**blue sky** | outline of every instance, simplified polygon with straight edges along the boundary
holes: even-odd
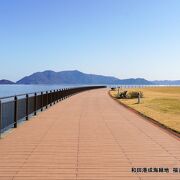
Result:
[[[180,0],[0,0],[0,79],[5,78],[15,81],[26,75],[30,74],[37,71],[50,70],[58,71],[76,69],[88,73],[93,73],[107,75],[112,75],[120,78],[141,77],[151,80],[172,79],[180,79]]]

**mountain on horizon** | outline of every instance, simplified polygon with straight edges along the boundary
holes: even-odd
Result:
[[[180,85],[180,80],[156,80],[154,81],[150,81],[154,84],[159,85]]]
[[[2,79],[1,81],[0,79],[0,84],[8,84],[6,85],[11,84],[15,84],[15,83],[11,81],[6,79]]]
[[[87,84],[94,85],[92,84],[117,85],[180,85],[180,80],[161,80],[149,81],[143,78],[139,78],[119,79],[118,78],[111,76],[105,76],[101,75],[89,74],[84,73],[77,70],[73,70],[56,72],[51,70],[45,70],[47,71],[33,73],[33,74],[24,77],[15,83],[9,80],[4,79],[0,80],[0,84],[52,84]]]
[[[16,82],[18,83],[16,84],[117,84],[140,85],[151,85],[152,83],[142,78],[141,78],[133,79],[135,78],[127,79],[120,79],[110,76],[105,76],[92,74],[88,74],[78,71],[79,70],[65,71],[56,72],[49,70],[45,70],[47,71],[33,73],[32,75],[28,76],[25,77]]]

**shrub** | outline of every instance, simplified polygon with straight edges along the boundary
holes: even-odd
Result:
[[[111,90],[114,91],[117,89],[113,87],[112,86]]]
[[[143,98],[143,92],[132,91],[127,93],[129,94],[127,96],[129,99],[138,98],[140,92],[140,98]]]
[[[124,92],[121,92],[118,94],[116,96],[117,99],[126,99],[127,97],[127,91],[122,91]]]

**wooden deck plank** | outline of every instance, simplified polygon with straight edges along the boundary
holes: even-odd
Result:
[[[180,145],[179,140],[125,108],[121,106],[109,97],[106,90],[101,89],[84,92],[69,98],[55,105],[28,121],[0,140],[0,180],[56,180],[60,179],[83,180],[95,179],[112,180],[139,180],[180,179],[180,173],[131,173],[131,167],[155,167],[180,168]]]

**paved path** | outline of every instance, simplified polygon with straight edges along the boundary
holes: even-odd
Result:
[[[79,94],[63,101],[50,108],[29,121],[20,126],[15,130],[0,140],[0,180],[67,180],[125,180],[175,180],[180,180],[180,173],[131,173],[131,167],[161,167],[173,168],[180,168],[180,143],[177,139],[133,113],[121,106],[109,97],[106,90],[94,90]]]

